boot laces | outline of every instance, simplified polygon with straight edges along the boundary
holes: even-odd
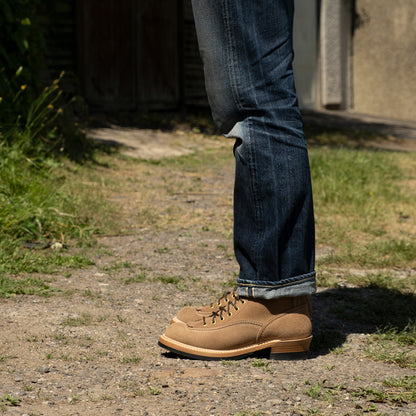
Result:
[[[238,304],[240,302],[244,304],[245,300],[239,297],[235,288],[232,292],[228,292],[222,297],[217,301],[218,308],[213,310],[210,315],[206,318],[205,316],[202,317],[203,321],[203,325],[206,326],[207,324],[207,320],[211,319],[211,324],[216,324],[216,318],[218,318],[222,321],[226,318],[223,316],[232,316],[232,311],[236,311],[239,309]],[[221,305],[222,299],[225,299],[226,303],[225,305]],[[214,302],[211,305],[212,309],[214,306]]]

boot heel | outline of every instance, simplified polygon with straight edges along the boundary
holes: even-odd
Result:
[[[308,353],[312,337],[311,335],[310,337],[303,339],[297,340],[281,341],[277,343],[277,344],[270,348],[270,359],[283,360],[299,360],[308,358]]]

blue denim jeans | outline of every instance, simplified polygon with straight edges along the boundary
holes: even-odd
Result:
[[[294,6],[292,0],[192,0],[200,51],[204,65],[206,88],[214,120],[225,136],[235,139],[234,153],[236,162],[234,200],[234,248],[240,271],[237,283],[239,295],[267,299],[315,293],[314,250],[314,223],[312,194],[308,156],[294,82],[292,63],[293,58],[292,35]]]

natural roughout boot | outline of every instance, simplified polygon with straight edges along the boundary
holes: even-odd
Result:
[[[176,316],[172,318],[171,323],[178,322],[192,322],[202,318],[203,316],[208,317],[212,314],[214,310],[218,310],[222,306],[226,306],[229,301],[234,302],[237,295],[235,288],[233,292],[228,292],[223,296],[216,301],[204,306],[196,306],[198,307],[187,306],[183,308],[178,312]]]
[[[263,299],[241,298],[234,292],[233,297],[229,298],[225,305],[221,304],[209,314],[199,314],[197,319],[188,322],[178,321],[173,322],[159,339],[159,345],[177,354],[187,357],[207,360],[212,359],[236,359],[246,357],[263,350],[270,352],[270,358],[305,358],[312,338],[311,311],[309,296],[290,297],[268,300]]]

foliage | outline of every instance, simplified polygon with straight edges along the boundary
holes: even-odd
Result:
[[[0,70],[0,97],[1,103],[0,124],[4,125],[9,119],[20,113],[28,107],[33,97],[27,90],[25,94],[18,93],[29,85],[35,88],[39,88],[39,81],[38,72],[40,51],[42,46],[41,32],[38,28],[36,22],[36,7],[39,0],[0,0]],[[9,103],[6,107],[5,102]]]
[[[85,112],[82,100],[65,96],[59,85],[63,77],[63,73],[46,88],[40,87],[43,83],[40,74],[44,46],[42,26],[38,22],[37,16],[41,2],[37,0],[0,0],[0,40],[0,140],[10,145],[17,145],[23,153],[31,157],[50,155],[68,154],[74,160],[84,160],[92,156],[93,147],[79,127],[75,115],[77,109]]]

